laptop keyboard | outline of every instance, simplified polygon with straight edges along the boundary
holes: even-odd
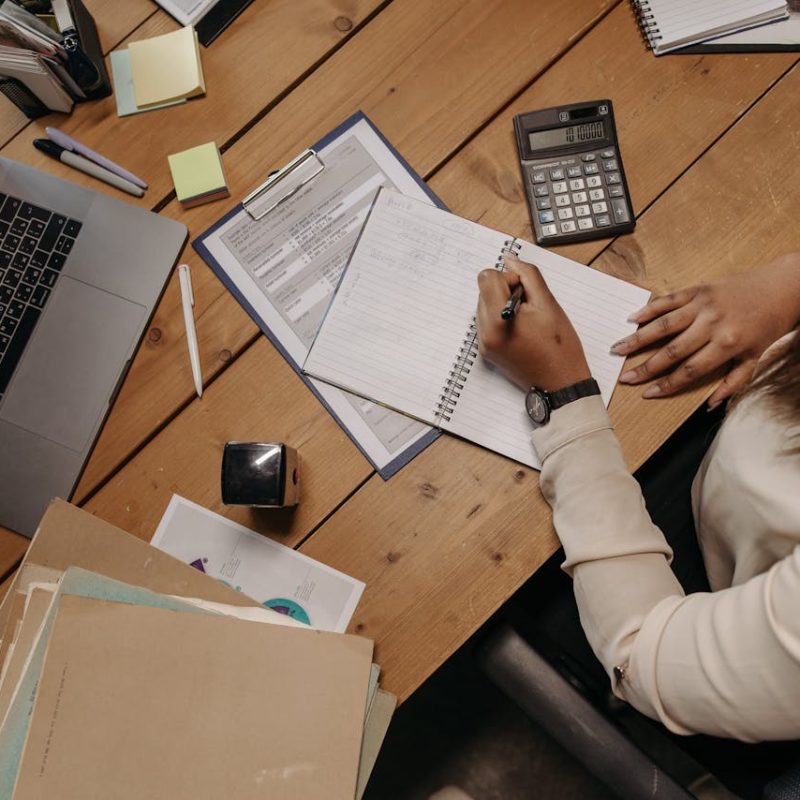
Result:
[[[2,399],[11,378],[63,268],[81,228],[80,222],[5,194],[0,193],[0,399]]]

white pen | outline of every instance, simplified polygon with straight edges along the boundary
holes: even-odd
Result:
[[[190,273],[188,264],[181,264],[178,268],[179,279],[187,340],[192,371],[195,387],[198,397],[202,397],[203,389],[199,350],[193,312],[194,300]]]
[[[142,188],[119,176],[107,169],[83,157],[64,148],[48,139],[34,139],[33,143],[36,148],[51,157],[78,170],[90,175],[108,184],[137,197],[142,197],[144,193]]]

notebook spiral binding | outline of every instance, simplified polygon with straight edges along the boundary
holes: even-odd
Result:
[[[651,50],[654,50],[658,43],[662,38],[659,28],[651,9],[649,0],[630,0],[642,35]]]
[[[445,382],[434,412],[437,427],[442,421],[450,421],[465,383],[478,355],[478,339],[476,319],[474,317],[466,332],[457,356]],[[522,244],[515,239],[510,239],[505,241],[493,269],[500,271],[505,271],[504,257],[507,253],[518,254]]]

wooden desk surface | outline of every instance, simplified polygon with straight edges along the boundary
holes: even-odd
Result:
[[[510,122],[513,114],[563,102],[609,97],[614,101],[622,152],[638,222],[634,235],[561,248],[569,256],[660,292],[742,269],[796,247],[800,188],[792,177],[800,167],[800,75],[795,54],[654,57],[644,49],[627,2],[599,0],[541,4],[534,14],[525,0],[308,0],[302,4],[257,0],[203,55],[208,95],[179,107],[118,119],[113,98],[78,106],[70,117],[55,115],[30,123],[4,100],[0,109],[2,153],[113,195],[116,191],[43,158],[30,144],[45,125],[56,124],[148,180],[150,187],[140,204],[187,223],[193,238],[226,212],[232,199],[185,211],[175,202],[165,155],[213,139],[222,147],[233,200],[242,197],[274,169],[358,109],[363,109],[454,212],[532,239]],[[379,477],[206,266],[188,247],[181,258],[192,265],[205,392],[201,401],[194,397],[176,275],[170,282],[73,499],[87,509],[143,538],[149,538],[174,491],[366,581],[367,588],[350,628],[375,639],[385,687],[404,699],[529,578],[557,547],[548,508],[538,493],[536,472],[451,437],[443,437],[387,483]],[[282,439],[299,448],[303,461],[303,500],[295,514],[258,514],[222,507],[217,484],[222,443],[250,438]],[[711,390],[705,386],[670,400],[643,402],[637,389],[619,386],[610,409],[629,464],[634,469],[659,447]],[[177,26],[148,0],[86,2],[96,17],[105,51]],[[25,551],[27,540],[0,528],[0,581],[12,572]]]

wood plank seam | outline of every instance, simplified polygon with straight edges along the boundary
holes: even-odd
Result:
[[[153,12],[141,21],[135,28],[112,45],[109,48],[103,55],[107,57],[110,53],[119,48],[120,45],[134,34],[141,28],[147,24],[154,16],[161,13],[167,13],[158,8],[154,8]]]
[[[642,217],[652,208],[708,154],[713,148],[751,113],[759,103],[781,84],[800,64],[800,56],[793,63],[770,84],[723,130],[690,162],[682,172],[677,175],[656,194],[651,201],[644,205],[639,211],[635,211],[635,217],[637,221]],[[605,254],[621,237],[618,236],[608,240],[603,249],[590,259],[587,264],[591,265]]]
[[[313,526],[309,530],[297,543],[293,545],[293,549],[297,550],[316,533],[316,531],[328,521],[358,493],[366,484],[372,480],[376,473],[374,469],[345,496],[322,518]]]
[[[543,66],[535,75],[490,116],[485,119],[481,124],[433,168],[429,172],[425,178],[426,182],[453,160],[467,147],[488,127],[523,95],[546,73],[566,56],[610,14],[621,4],[628,0],[619,0],[610,5],[606,11],[602,12],[573,39],[568,43],[567,47],[547,62]]]

